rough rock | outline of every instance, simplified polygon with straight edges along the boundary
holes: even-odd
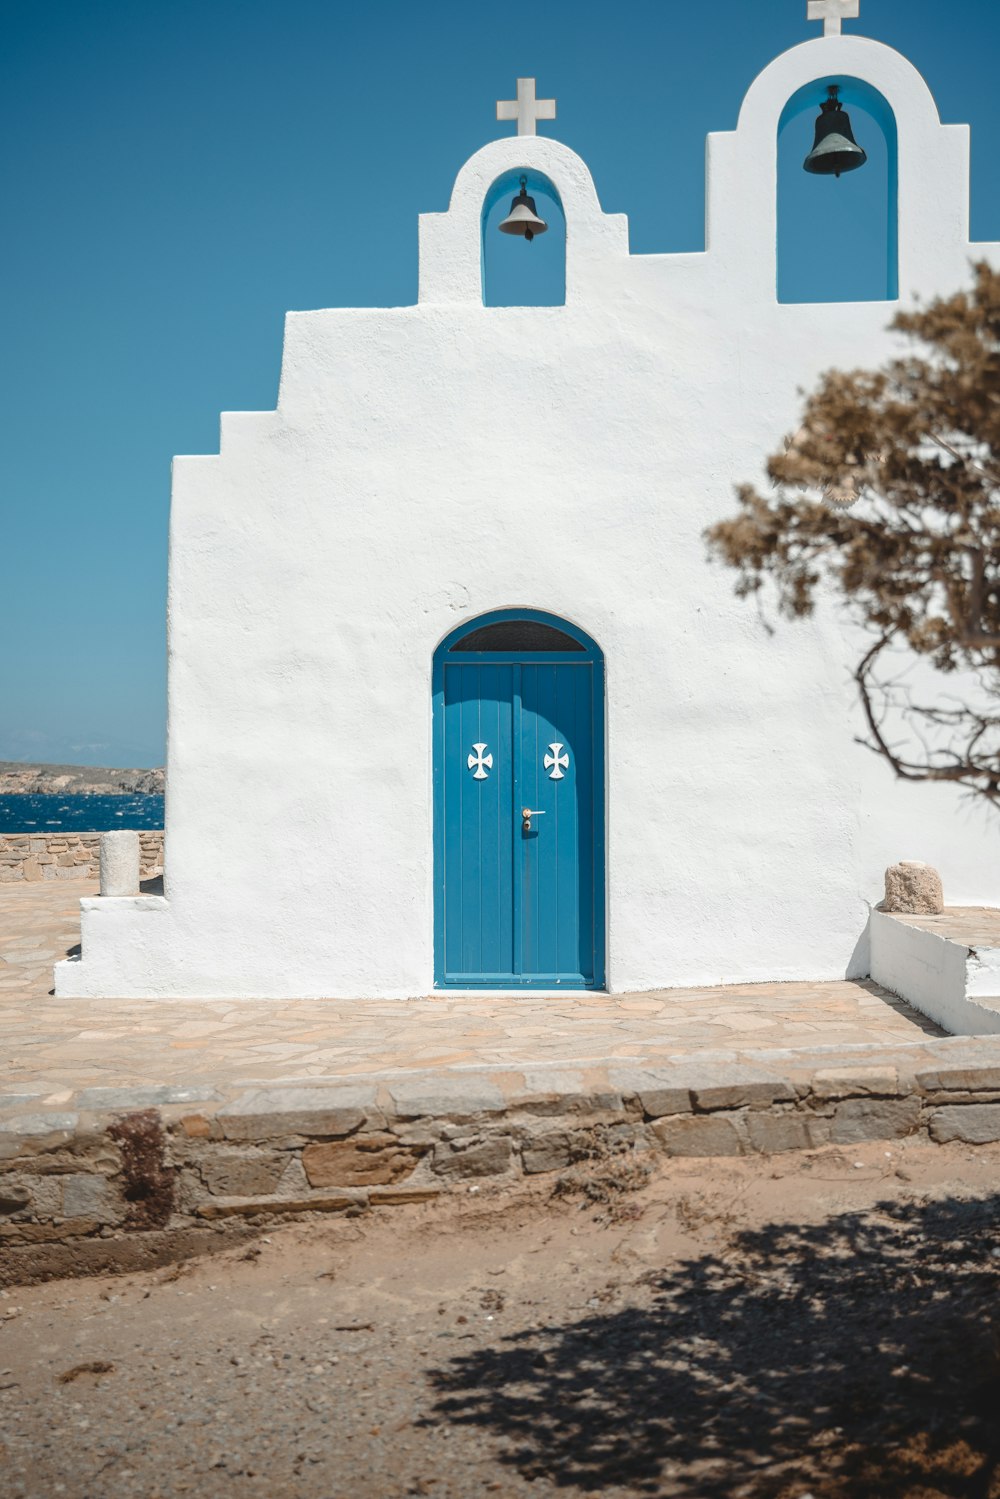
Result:
[[[919,861],[902,861],[886,869],[885,875],[885,894],[882,906],[883,911],[901,914],[942,914],[944,905],[941,877],[933,866]]]
[[[823,1144],[829,1139],[830,1122],[821,1118],[798,1114],[751,1113],[746,1120],[750,1142],[754,1150],[768,1154],[800,1149],[814,1148]]]
[[[274,1193],[287,1163],[287,1155],[277,1150],[256,1150],[219,1146],[207,1149],[197,1160],[198,1171],[208,1191],[216,1196],[231,1197],[248,1197]]]
[[[411,1175],[424,1151],[411,1145],[405,1146],[391,1133],[374,1133],[342,1141],[312,1144],[305,1147],[302,1154],[302,1164],[311,1187],[387,1185],[400,1181]]]
[[[512,1157],[512,1142],[509,1137],[504,1136],[478,1142],[462,1150],[451,1144],[442,1144],[436,1147],[431,1168],[438,1176],[453,1177],[479,1177],[503,1174],[510,1168]]]
[[[741,1065],[713,1064],[704,1068],[704,1080],[693,1083],[691,1090],[697,1110],[731,1109],[745,1106],[758,1107],[778,1101],[793,1101],[796,1095],[793,1087],[784,1079],[766,1071]]]
[[[723,1117],[700,1117],[678,1116],[660,1120],[651,1126],[651,1132],[669,1155],[702,1157],[744,1154],[743,1142],[733,1120]]]
[[[817,1098],[834,1099],[869,1096],[891,1097],[900,1093],[897,1068],[884,1066],[843,1066],[834,1068],[816,1070],[812,1079],[812,1091]]]
[[[919,1125],[920,1101],[915,1095],[893,1100],[860,1098],[849,1099],[837,1105],[830,1121],[830,1139],[835,1145],[901,1137],[914,1132]]]
[[[931,1138],[940,1144],[956,1140],[974,1144],[982,1144],[1000,1141],[1000,1104],[948,1105],[938,1109],[930,1116],[929,1127]]]
[[[522,1162],[524,1172],[529,1175],[566,1168],[585,1154],[584,1137],[572,1131],[562,1130],[549,1130],[535,1136],[522,1147]]]

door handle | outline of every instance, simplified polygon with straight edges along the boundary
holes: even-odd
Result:
[[[522,810],[522,831],[531,831],[531,819],[541,815],[545,815],[544,810],[533,810],[525,806]]]

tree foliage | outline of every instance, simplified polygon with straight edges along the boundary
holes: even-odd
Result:
[[[901,778],[922,781],[951,781],[994,802],[1000,801],[1000,273],[980,262],[970,289],[895,317],[892,327],[907,338],[906,352],[874,371],[827,372],[807,397],[802,426],[767,463],[771,494],[744,485],[738,488],[739,512],[706,531],[710,552],[738,571],[737,593],[753,595],[768,582],[775,587],[780,611],[791,619],[811,614],[819,594],[833,591],[871,638],[854,672],[867,722],[866,743],[887,759]],[[913,670],[921,660],[934,670]]]

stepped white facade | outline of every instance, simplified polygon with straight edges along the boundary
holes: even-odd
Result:
[[[898,279],[903,305],[966,285],[974,258],[1000,262],[1000,246],[968,242],[968,128],[942,124],[924,80],[900,54],[861,37],[826,34],[780,55],[749,88],[735,131],[708,138],[707,248],[701,253],[630,255],[627,219],[603,212],[585,162],[552,137],[512,136],[491,142],[460,169],[448,211],[421,216],[418,305],[289,313],[277,410],[223,415],[219,455],[175,460],[170,536],[169,715],[164,896],[83,901],[83,958],[58,965],[57,994],[67,997],[410,996],[475,972],[476,951],[451,968],[439,949],[456,897],[440,862],[452,830],[441,775],[466,773],[464,739],[451,773],[435,759],[435,653],[484,615],[560,621],[590,644],[599,740],[590,748],[591,920],[603,957],[583,977],[614,991],[739,981],[834,978],[868,971],[865,929],[887,863],[917,857],[940,868],[949,901],[1000,902],[995,834],[946,787],[906,786],[854,739],[860,727],[849,670],[857,651],[831,608],[769,636],[752,606],[734,596],[732,575],[707,561],[704,528],[734,511],[734,484],[761,479],[763,460],[797,424],[802,390],[828,367],[874,366],[891,354],[893,302],[780,305],[776,297],[776,143],[780,119],[802,89],[813,112],[828,80],[858,80],[891,108],[898,140]],[[484,307],[481,276],[483,204],[521,174],[554,185],[567,220],[566,305],[541,308]],[[467,798],[504,773],[502,747],[470,734]],[[523,851],[519,804],[510,833],[515,861]],[[514,928],[522,918],[523,883],[511,891]],[[516,981],[545,987],[547,970],[526,971]],[[545,796],[563,794],[546,771]]]

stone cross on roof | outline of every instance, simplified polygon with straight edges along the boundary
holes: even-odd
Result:
[[[860,0],[808,0],[807,19],[811,21],[822,20],[824,24],[824,36],[841,34],[843,18],[856,18],[859,14]]]
[[[512,101],[497,101],[497,121],[517,120],[517,134],[520,136],[537,134],[536,124],[539,119],[551,120],[556,118],[556,101],[552,99],[537,99],[535,93],[535,78],[517,78],[517,99]]]

